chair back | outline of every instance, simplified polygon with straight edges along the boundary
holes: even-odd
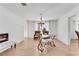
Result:
[[[79,32],[77,31],[75,31],[76,34],[79,40]]]

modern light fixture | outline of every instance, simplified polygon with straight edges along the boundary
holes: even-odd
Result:
[[[40,13],[40,20],[38,24],[38,29],[41,30],[42,30],[45,23],[46,22],[42,19],[42,15],[44,14]]]
[[[22,6],[27,6],[27,4],[25,3],[21,3]]]
[[[44,24],[45,22],[42,17],[42,15],[44,14],[40,13],[40,22],[38,23]]]

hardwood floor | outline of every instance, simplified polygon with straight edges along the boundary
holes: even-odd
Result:
[[[25,39],[25,41],[19,44],[18,44],[16,48],[12,48],[2,53],[0,53],[0,56],[74,56],[79,55],[79,48],[77,42],[77,40],[72,40],[71,44],[69,45],[71,46],[68,46],[64,44],[58,40],[54,40],[54,41],[56,45],[56,47],[47,47],[45,52],[44,53],[40,53],[37,49],[37,46],[39,41],[38,41],[31,39],[27,40],[29,39]]]

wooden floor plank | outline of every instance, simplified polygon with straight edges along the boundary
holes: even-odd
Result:
[[[47,47],[45,52],[44,53],[40,53],[37,49],[37,46],[39,41],[38,40],[36,41],[32,39],[25,39],[24,42],[21,43],[16,46],[18,47],[10,49],[2,53],[0,53],[0,56],[74,56],[79,55],[79,48],[77,42],[77,40],[73,40],[73,42],[71,42],[70,46],[68,46],[62,43],[58,40],[54,40],[54,41],[56,45],[56,47]]]

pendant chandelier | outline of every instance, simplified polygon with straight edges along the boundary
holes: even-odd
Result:
[[[43,24],[44,24],[44,20],[42,19],[42,15],[44,14],[40,13],[40,22],[38,23]]]
[[[45,23],[45,22],[42,18],[42,13],[40,13],[40,17],[41,15],[40,20],[38,24],[38,26],[39,28],[37,29],[42,30]]]

